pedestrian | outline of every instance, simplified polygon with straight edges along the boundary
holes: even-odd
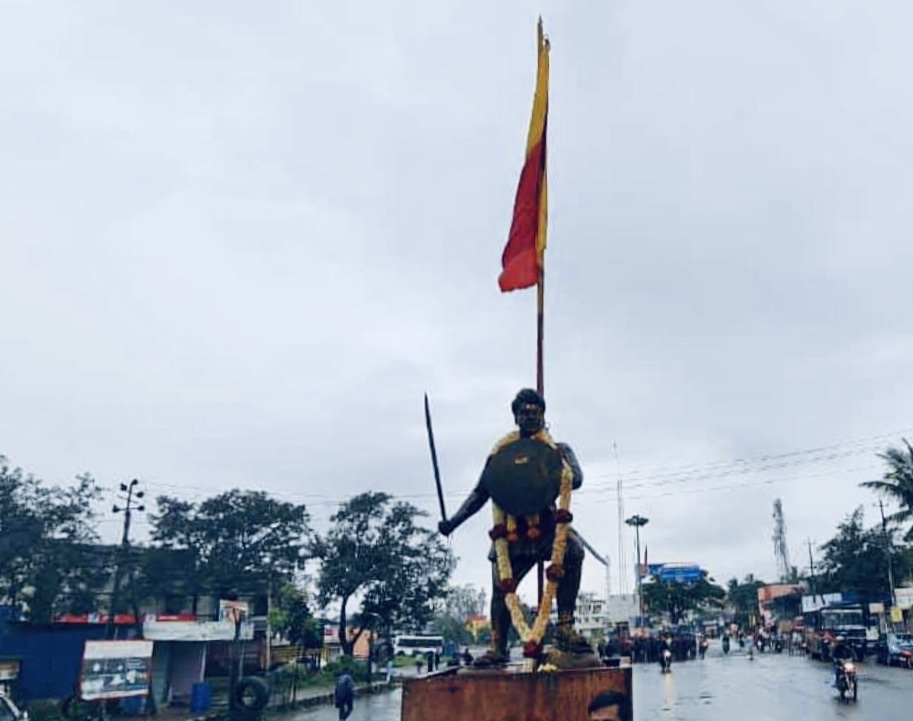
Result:
[[[416,665],[416,674],[420,676],[423,666],[423,660],[421,655],[415,655]]]
[[[390,684],[392,680],[393,668],[393,661],[392,657],[388,656],[386,663],[386,683]]]
[[[335,705],[338,710],[338,718],[342,721],[347,718],[352,713],[354,706],[354,680],[348,671],[343,671],[337,679],[334,693],[335,701]]]

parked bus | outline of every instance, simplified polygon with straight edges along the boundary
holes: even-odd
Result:
[[[443,650],[443,637],[439,635],[429,635],[422,634],[418,635],[399,635],[394,638],[394,655],[422,655],[429,652],[442,654]]]

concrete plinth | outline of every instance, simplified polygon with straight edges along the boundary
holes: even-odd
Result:
[[[518,669],[486,670],[461,669],[455,674],[406,679],[403,686],[401,721],[563,721],[588,718],[587,709],[592,699],[600,693],[610,690],[621,691],[631,698],[632,668],[628,666],[612,668],[599,667],[551,672],[525,672]]]

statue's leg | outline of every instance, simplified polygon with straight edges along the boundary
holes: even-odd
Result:
[[[571,531],[568,536],[564,562],[564,576],[559,582],[556,595],[558,618],[556,633],[556,642],[561,650],[579,653],[587,653],[592,652],[592,648],[583,636],[575,631],[574,627],[575,619],[575,607],[581,580],[584,549],[577,536]]]
[[[496,563],[492,563],[492,596],[490,609],[491,627],[491,642],[489,652],[475,660],[474,665],[482,667],[506,663],[508,656],[507,646],[508,640],[508,634],[511,624],[510,612],[505,602],[505,594],[499,587],[499,576]],[[511,558],[512,569],[518,584],[535,564],[537,559],[530,557],[523,556]]]

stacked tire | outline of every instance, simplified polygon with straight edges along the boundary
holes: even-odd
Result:
[[[269,701],[270,689],[268,684],[264,679],[252,676],[241,678],[236,684],[230,695],[230,716],[233,721],[257,721],[261,716]]]

